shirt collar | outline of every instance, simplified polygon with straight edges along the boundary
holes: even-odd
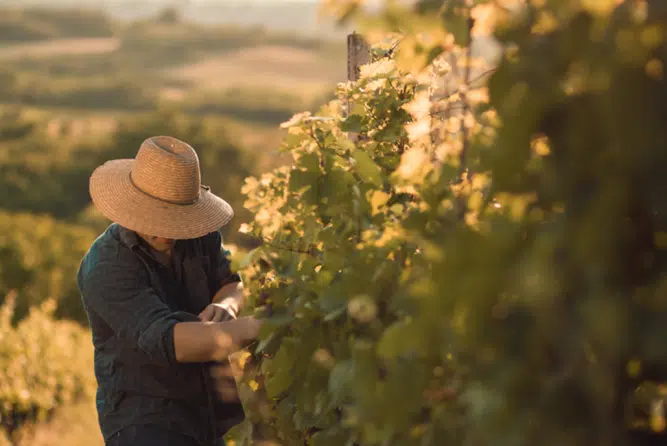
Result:
[[[159,255],[156,256],[156,252],[141,239],[137,233],[131,230],[114,223],[115,229],[117,231],[120,241],[130,249],[138,248],[144,250],[148,254],[157,260],[160,260]],[[181,241],[177,240],[174,245],[172,256],[178,256],[181,243]]]
[[[120,241],[128,247],[128,248],[133,249],[138,246],[140,246],[140,242],[139,237],[135,232],[121,226],[117,224],[114,224],[118,233]]]

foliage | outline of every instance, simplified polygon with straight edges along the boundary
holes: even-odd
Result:
[[[178,8],[174,6],[167,6],[159,12],[155,20],[157,23],[175,25],[183,20],[183,15],[182,11]]]
[[[171,86],[188,90],[189,86],[170,79],[161,78],[159,82],[134,72],[134,63],[124,59],[116,62],[88,57],[84,62],[79,58],[61,58],[51,61],[23,62],[21,68],[7,67],[0,69],[0,103],[18,103],[28,106],[74,108],[90,111],[113,111],[117,110],[140,112],[152,111],[166,101],[160,100],[160,82],[165,89]],[[184,112],[194,115],[212,115],[229,117],[252,123],[276,125],[288,119],[295,113],[314,104],[321,105],[326,97],[317,97],[309,101],[294,92],[280,91],[273,89],[241,87],[231,87],[224,90],[195,90],[176,103]]]
[[[151,113],[132,116],[118,120],[117,129],[103,139],[79,139],[73,141],[64,137],[54,137],[46,133],[46,123],[28,116],[20,109],[5,110],[0,128],[0,147],[4,148],[0,159],[0,186],[5,192],[0,200],[0,209],[47,214],[73,222],[89,206],[88,183],[90,174],[97,166],[110,159],[134,157],[143,140],[152,135],[168,133],[189,142],[198,150],[204,180],[214,192],[226,198],[237,209],[237,217],[228,230],[231,237],[246,218],[239,193],[245,177],[253,172],[254,156],[238,146],[217,118],[199,118],[188,115],[175,108],[163,107]],[[224,164],[228,169],[224,175],[216,175],[214,168]]]
[[[172,109],[161,109],[156,112],[121,120],[116,131],[103,140],[82,141],[78,143],[46,135],[39,121],[28,118],[19,109],[15,112],[5,111],[0,131],[3,153],[0,159],[0,184],[4,192],[0,203],[0,296],[12,289],[20,290],[21,296],[17,313],[25,315],[29,307],[51,297],[59,302],[58,315],[87,323],[75,282],[75,274],[81,259],[92,241],[110,222],[89,208],[88,180],[93,169],[110,159],[133,157],[143,141],[150,136],[167,133],[191,143],[199,153],[203,181],[235,208],[236,216],[232,223],[223,229],[226,242],[247,244],[247,240],[238,237],[238,227],[250,217],[243,207],[240,192],[244,178],[252,173],[255,157],[237,146],[216,119],[194,118]],[[220,165],[227,166],[223,175],[218,170]]]
[[[89,176],[105,144],[96,140],[94,150],[90,148],[90,153],[84,154],[82,144],[61,136],[56,136],[48,134],[48,123],[42,120],[28,115],[23,108],[4,108],[0,113],[2,120],[0,127],[0,188],[4,191],[0,200],[0,208],[7,211],[26,211],[38,214],[47,214],[63,219],[70,219],[86,207],[90,200],[87,185]],[[8,233],[4,233],[8,237],[12,236]]]
[[[268,89],[258,96],[249,87],[240,92],[226,84],[227,92],[207,92],[191,95],[191,90],[208,88],[209,78],[197,76],[195,81],[178,73],[190,64],[209,61],[213,64],[243,56],[242,51],[260,46],[284,46],[296,51],[304,50],[327,60],[340,60],[343,64],[344,44],[262,29],[224,25],[204,25],[183,19],[167,24],[159,17],[128,23],[116,22],[102,12],[79,12],[43,9],[0,8],[4,20],[18,22],[40,20],[38,29],[54,36],[43,36],[48,41],[62,36],[48,29],[69,25],[74,36],[79,28],[85,35],[88,26],[95,26],[101,30],[113,27],[113,38],[90,41],[82,39],[28,46],[20,53],[17,46],[8,44],[0,56],[6,62],[0,70],[0,102],[63,109],[79,109],[91,112],[150,111],[157,108],[162,98],[185,98],[182,105],[189,114],[216,114],[276,126],[302,107],[296,104],[302,95],[300,90],[292,93],[288,101],[283,101],[285,94]],[[28,42],[31,38],[19,33],[12,37],[12,43]],[[99,14],[84,25],[75,22],[88,14]],[[0,35],[14,32],[8,27],[3,27]],[[241,69],[235,76],[244,82]],[[215,67],[210,76],[216,76]]]
[[[85,330],[76,323],[54,320],[55,303],[50,300],[32,308],[29,315],[16,325],[12,323],[16,295],[10,295],[0,307],[0,437],[11,437],[15,430],[26,423],[48,419],[58,407],[69,404],[81,398],[93,398],[95,385],[91,364],[93,359],[92,343],[89,331]]]
[[[330,99],[331,94],[327,96],[322,95],[309,100],[288,91],[281,91],[275,88],[264,88],[260,86],[251,88],[247,87],[231,87],[222,91],[210,90],[196,91],[186,97],[182,105],[183,109],[189,113],[225,116],[233,117],[251,123],[264,123],[279,124],[289,119],[296,113],[304,109],[316,108]]]
[[[664,403],[659,390],[634,389],[643,380],[665,380],[665,236],[665,131],[667,85],[664,78],[666,12],[659,2],[542,1],[507,11],[496,3],[453,1],[418,1],[411,5],[389,2],[372,16],[358,8],[360,1],[332,1],[340,17],[357,17],[370,39],[401,31],[393,62],[384,58],[363,69],[359,83],[340,85],[339,98],[314,117],[304,112],[288,122],[284,149],[293,154],[294,164],[246,182],[245,192],[255,221],[243,229],[263,239],[263,244],[240,262],[253,306],[266,322],[245,385],[250,418],[233,433],[234,444],[250,444],[254,431],[279,444],[340,445],[487,445],[627,444],[626,428],[665,430]],[[472,89],[475,68],[468,51],[480,8],[494,13],[496,36],[506,51],[486,88]],[[359,133],[361,138],[353,144],[345,132]],[[354,104],[348,116],[342,108],[347,100]],[[384,54],[389,46],[383,44],[373,53]]]
[[[54,78],[53,74],[43,74],[29,73],[9,68],[4,70],[0,75],[4,82],[0,89],[0,101],[8,103],[21,103],[25,105],[38,105],[48,107],[77,107],[94,110],[105,109],[122,109],[145,110],[155,106],[158,94],[156,88],[151,88],[145,84],[122,76],[112,79],[105,75],[88,76],[84,79],[68,77],[63,79]]]
[[[50,217],[0,211],[0,295],[4,296],[12,290],[19,290],[21,297],[16,306],[17,318],[27,314],[30,308],[52,298],[58,302],[58,314],[85,323],[86,319],[74,278],[81,259],[97,234],[88,228],[60,222]]]
[[[18,42],[77,37],[110,37],[114,32],[114,25],[108,16],[99,11],[78,8],[74,9],[64,8],[52,9],[3,7],[0,14],[0,41],[9,42]]]
[[[169,62],[173,67],[197,60],[206,55],[224,53],[268,44],[288,46],[301,49],[314,50],[326,55],[339,50],[341,45],[320,39],[282,32],[267,30],[261,27],[213,26],[193,23],[182,20],[176,23],[166,23],[159,18],[155,20],[140,21],[129,24],[118,33],[121,43],[120,50],[128,55],[136,55],[147,67],[156,61]],[[151,58],[145,58],[148,53]]]
[[[442,304],[419,296],[427,290],[417,289],[430,274],[430,237],[419,232],[426,227],[433,232],[445,225],[452,226],[461,210],[446,182],[459,177],[462,147],[461,140],[461,99],[452,95],[436,101],[435,85],[448,69],[442,59],[420,77],[406,75],[392,60],[383,58],[363,69],[360,82],[340,86],[337,99],[313,118],[308,112],[296,116],[284,126],[290,129],[284,145],[294,156],[294,165],[246,182],[247,207],[256,214],[254,226],[246,228],[266,241],[253,255],[245,273],[255,305],[268,312],[267,327],[258,350],[270,358],[261,360],[260,372],[267,396],[276,403],[268,419],[261,419],[261,409],[250,420],[269,424],[275,433],[262,432],[286,444],[354,444],[415,444],[420,438],[437,445],[456,437],[443,424],[457,407],[444,407],[455,372],[449,359],[452,336],[435,310]],[[436,105],[452,112],[452,118],[459,119],[459,126],[431,115]],[[487,127],[488,113],[478,123],[465,122],[479,133]],[[350,116],[344,116],[343,102],[355,103]],[[354,145],[347,132],[361,133],[362,139]],[[480,179],[474,189],[485,184]]]

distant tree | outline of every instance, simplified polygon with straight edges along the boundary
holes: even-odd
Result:
[[[174,5],[166,7],[159,12],[155,20],[157,22],[163,24],[176,24],[181,22],[183,17],[182,10],[181,12],[180,8]]]

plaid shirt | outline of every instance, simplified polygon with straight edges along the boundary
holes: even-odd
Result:
[[[195,438],[202,444],[215,444],[214,437],[219,437],[232,426],[242,421],[244,415],[239,401],[225,403],[219,400],[213,386],[210,370],[213,364],[183,364],[176,361],[173,338],[173,327],[177,322],[198,321],[198,315],[211,301],[216,292],[224,285],[240,281],[240,277],[232,271],[218,231],[194,240],[179,240],[174,244],[172,265],[166,265],[157,258],[147,244],[135,233],[113,223],[92,245],[82,262],[78,272],[77,282],[92,331],[95,354],[94,366],[98,385],[97,407],[100,426],[105,439],[129,425],[153,424],[175,430]]]

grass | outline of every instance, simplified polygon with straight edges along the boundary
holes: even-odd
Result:
[[[33,425],[26,425],[17,432],[17,439],[12,446],[103,446],[103,441],[98,423],[96,409],[93,401],[86,401],[63,407],[58,410],[50,421]],[[2,440],[0,438],[0,446],[4,446]],[[7,446],[11,445],[8,441]]]
[[[119,109],[101,109],[93,110],[82,108],[68,107],[21,106],[21,110],[26,118],[43,122],[47,127],[49,122],[67,124],[74,122],[86,122],[85,129],[94,132],[78,135],[78,139],[85,138],[93,141],[97,140],[101,141],[113,131],[118,121],[123,119],[137,117],[141,113]],[[251,122],[233,117],[221,117],[216,113],[201,113],[201,117],[217,117],[220,125],[237,138],[239,146],[251,152],[261,153],[268,156],[266,160],[259,158],[263,168],[265,161],[267,166],[273,166],[280,155],[274,152],[279,147],[281,140],[287,133],[277,125],[258,122]]]
[[[18,59],[40,59],[74,55],[106,54],[118,50],[121,42],[116,38],[110,37],[108,38],[75,38],[51,40],[35,42],[24,42],[7,45],[0,47],[0,59],[4,62],[12,61]]]
[[[270,44],[228,51],[220,51],[198,56],[194,61],[187,58],[180,61],[176,53],[170,61],[145,61],[130,49],[120,47],[117,38],[93,39],[82,38],[32,43],[20,43],[0,47],[0,62],[12,63],[11,68],[41,80],[48,78],[52,82],[77,82],[95,77],[118,76],[158,88],[177,88],[186,92],[193,89],[226,89],[232,86],[263,86],[288,91],[306,97],[320,94],[337,83],[345,80],[346,68],[344,54],[338,50],[325,55],[317,50]]]
[[[263,86],[296,93],[303,97],[312,97],[331,89],[332,85],[345,80],[346,68],[342,57],[324,57],[316,51],[276,45],[265,45],[256,47],[243,49],[223,55],[210,57],[194,63],[165,71],[167,78],[183,81],[193,87],[204,89],[224,89],[233,86]]]
[[[129,111],[147,111],[155,108],[159,101],[165,100],[179,104],[190,113],[211,114],[275,126],[288,119],[296,112],[307,109],[333,91],[335,85],[345,79],[344,56],[333,52],[327,56],[316,50],[273,44],[225,52],[221,51],[199,56],[196,60],[183,60],[179,63],[154,61],[142,67],[141,57],[126,48],[117,47],[113,39],[98,41],[87,39],[70,39],[66,41],[11,45],[0,49],[0,61],[10,62],[0,72],[3,81],[0,90],[0,103],[16,103],[59,110],[78,108],[87,112],[115,113]]]
[[[36,41],[31,38],[5,40],[0,49],[0,104],[19,103],[36,107],[47,107],[57,115],[79,108],[85,114],[136,112],[154,110],[160,101],[174,102],[189,113],[200,115],[215,115],[262,126],[276,126],[298,111],[309,108],[329,94],[337,83],[346,80],[345,42],[332,42],[259,29],[214,25],[203,25],[189,22],[165,23],[153,18],[128,24],[113,23],[90,12],[83,14],[13,9],[6,19],[18,24],[34,21],[53,23],[53,37]],[[102,34],[83,35],[70,32],[69,25],[81,22],[82,17],[92,17],[101,22],[99,27],[112,29],[112,35]],[[248,138],[253,146],[259,145],[256,134]],[[83,25],[89,34],[95,30]]]

